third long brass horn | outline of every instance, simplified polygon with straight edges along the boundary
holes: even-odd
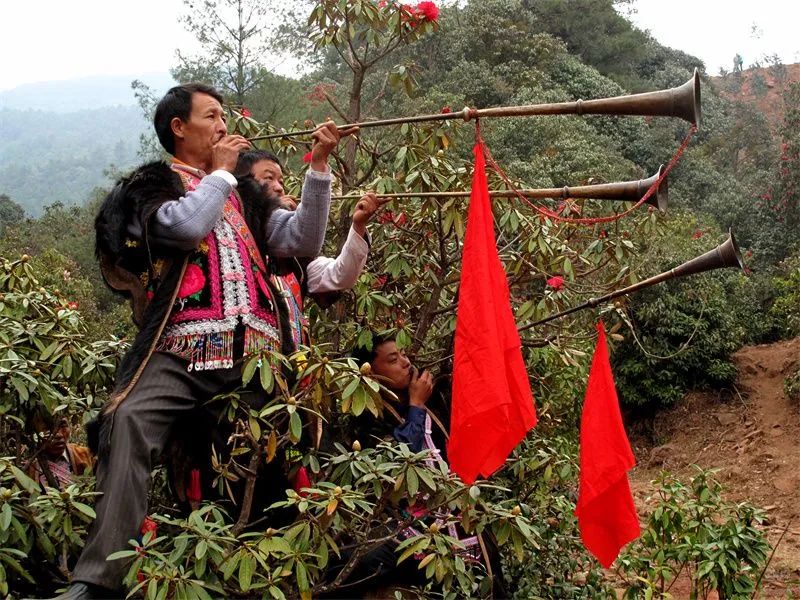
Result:
[[[593,298],[582,304],[544,318],[519,328],[520,332],[536,326],[573,313],[585,308],[594,307],[613,299],[643,289],[670,279],[682,277],[720,268],[735,267],[744,270],[744,264],[732,231],[729,231],[729,236],[727,240],[715,248],[674,268],[622,289],[610,293],[598,298]]]
[[[658,116],[677,117],[693,123],[699,128],[701,123],[701,99],[699,74],[696,68],[693,76],[681,86],[664,90],[607,98],[543,104],[473,109],[466,107],[462,111],[386,119],[339,125],[340,129],[380,127],[409,123],[441,121],[457,119],[469,120],[483,118],[547,115],[584,115],[593,114],[629,116]],[[300,131],[284,132],[247,138],[251,141],[308,135],[314,132],[314,128]]]

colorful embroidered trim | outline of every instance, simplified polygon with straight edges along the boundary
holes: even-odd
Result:
[[[238,201],[232,193],[223,206],[223,215],[202,243],[207,247],[206,284],[210,304],[206,306],[188,306],[188,298],[181,298],[176,302],[167,326],[156,349],[181,356],[189,362],[188,370],[229,369],[234,365],[234,333],[239,322],[245,325],[245,356],[266,349],[278,352],[281,348],[281,338],[275,300],[262,274],[267,274],[266,265],[244,220],[238,210]],[[195,190],[203,173],[183,165],[174,164],[173,169],[180,177],[187,191]]]

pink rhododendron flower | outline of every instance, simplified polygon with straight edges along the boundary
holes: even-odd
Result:
[[[190,296],[202,290],[206,282],[206,278],[201,268],[196,263],[190,263],[187,267],[182,280],[178,293],[179,298]]]
[[[564,277],[556,275],[546,280],[546,285],[551,288],[555,291],[559,291],[563,288],[564,284]]]
[[[251,117],[252,115],[251,111],[245,107],[243,107],[241,111],[241,115],[244,117]]]

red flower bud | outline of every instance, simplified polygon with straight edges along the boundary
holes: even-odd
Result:
[[[240,111],[242,116],[248,118],[252,116],[252,113],[246,107],[242,107],[241,111]]]
[[[304,155],[302,159],[304,163],[310,163],[312,159],[312,152],[310,151],[305,154]]]
[[[140,529],[140,533],[143,535],[149,532],[153,533],[155,535],[157,531],[157,524],[154,520],[149,517],[145,517],[141,525]]]
[[[301,466],[298,470],[295,477],[294,485],[294,489],[300,496],[304,498],[308,496],[308,492],[303,490],[303,488],[308,488],[312,487],[312,485],[306,469]]]
[[[441,109],[441,113],[444,114],[448,114],[452,112],[451,108],[449,106],[445,106]]]

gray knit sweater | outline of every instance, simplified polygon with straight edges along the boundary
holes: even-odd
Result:
[[[330,204],[332,174],[309,170],[306,175],[298,208],[294,212],[276,208],[267,224],[267,239],[268,251],[271,255],[281,257],[295,256],[300,257],[315,257],[320,253],[324,240]],[[221,217],[224,204],[233,188],[225,178],[214,173],[204,177],[193,191],[189,191],[181,198],[165,202],[160,206],[153,219],[153,236],[165,246],[188,250],[195,248],[210,232]],[[128,231],[136,237],[141,237],[141,225],[133,222]]]

